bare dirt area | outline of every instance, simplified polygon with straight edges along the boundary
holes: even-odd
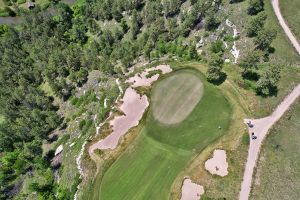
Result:
[[[124,114],[120,116],[117,116],[112,120],[110,122],[113,132],[108,136],[104,139],[94,144],[90,147],[90,153],[91,153],[96,149],[114,149],[117,147],[119,140],[123,135],[127,133],[129,129],[133,127],[138,125],[139,121],[142,117],[144,112],[149,105],[148,99],[147,99],[146,95],[141,96],[132,88],[130,87],[126,89],[124,96],[122,100],[123,104],[120,107],[120,109]]]
[[[197,184],[192,182],[191,179],[187,178],[186,178],[183,183],[182,187],[182,191],[181,200],[199,200],[201,195],[204,194],[204,190],[203,186]]]
[[[159,78],[159,74],[154,74],[153,76],[149,77],[147,77],[151,71],[160,70],[162,74],[170,73],[172,70],[170,66],[168,65],[158,65],[158,66],[150,68],[145,69],[143,72],[139,73],[138,73],[134,76],[129,78],[126,82],[127,83],[131,83],[132,85],[132,87],[149,86]]]
[[[300,83],[284,100],[276,109],[270,116],[264,118],[252,120],[246,119],[244,123],[251,121],[252,127],[249,127],[249,131],[250,137],[252,133],[257,137],[255,140],[251,140],[250,143],[246,165],[242,184],[239,199],[242,200],[247,200],[250,194],[252,181],[253,173],[262,143],[264,139],[268,133],[269,129],[277,122],[300,95]]]
[[[178,123],[184,120],[192,111],[202,97],[204,88],[202,83],[200,79],[195,75],[191,73],[184,74],[177,74],[162,81],[161,86],[162,84],[164,88],[156,92],[154,92],[152,100],[153,102],[153,114],[154,118],[162,123],[167,124],[173,124]],[[159,97],[164,96],[164,99]],[[181,88],[186,88],[184,90]],[[176,109],[176,112],[173,110]],[[176,82],[176,84],[173,83]]]
[[[205,162],[205,166],[206,170],[207,170],[212,174],[218,175],[222,177],[226,176],[228,173],[228,164],[226,158],[226,153],[224,150],[220,150],[216,149],[215,151],[214,149],[213,157]]]

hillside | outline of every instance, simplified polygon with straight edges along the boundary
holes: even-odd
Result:
[[[245,159],[240,155],[245,155],[248,143],[240,120],[249,115],[259,117],[269,114],[290,90],[300,81],[299,68],[300,59],[279,25],[268,0],[150,0],[80,0],[75,2],[67,1],[37,1],[33,9],[19,9],[13,4],[25,5],[21,2],[4,2],[0,1],[0,6],[9,5],[16,15],[7,21],[0,18],[0,133],[0,199],[89,199],[110,198],[111,193],[116,192],[114,198],[120,200],[122,194],[128,194],[127,199],[159,198],[160,194],[150,195],[151,191],[163,189],[162,197],[178,199],[183,173],[199,178],[194,170],[203,165],[203,158],[207,158],[212,147],[227,149],[231,174],[223,179],[217,179],[201,168],[202,180],[198,179],[205,187],[207,198],[235,198],[239,190]],[[135,121],[118,141],[115,150],[97,149],[91,152],[89,148],[114,132],[114,119],[132,117]],[[140,118],[126,114],[125,107],[134,103],[124,101],[129,87],[134,89],[131,98],[139,106],[139,98],[149,98]],[[135,82],[128,81],[136,76],[142,79],[145,68],[149,72],[144,78],[157,81],[156,83],[134,87]],[[117,179],[116,174],[126,167],[130,169],[123,174],[124,178],[111,187]],[[167,72],[154,68],[163,64],[170,67]],[[149,174],[134,173],[151,168]],[[137,185],[143,182],[143,186],[139,185],[141,193],[135,194]],[[171,177],[165,180],[163,175],[169,172]],[[169,171],[169,166],[174,164],[179,165]],[[169,77],[170,84],[163,84]],[[154,184],[165,181],[165,185]],[[231,186],[223,189],[222,184]],[[185,76],[176,77],[182,72]],[[154,162],[163,162],[154,166]],[[195,76],[188,77],[188,72]],[[239,157],[233,152],[240,152]],[[153,119],[154,112],[158,117]],[[128,167],[129,159],[132,167]]]

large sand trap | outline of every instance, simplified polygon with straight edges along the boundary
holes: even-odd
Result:
[[[155,89],[152,96],[153,108],[153,115],[155,119],[165,124],[173,124],[178,123],[184,120],[192,111],[202,97],[204,88],[202,83],[199,77],[189,72],[182,72],[176,74],[161,81],[161,82]]]
[[[226,152],[223,150],[214,150],[214,153],[212,158],[207,160],[205,163],[205,167],[211,174],[215,174],[223,177],[227,175],[228,173],[228,164],[226,160]]]
[[[200,199],[200,195],[204,194],[204,190],[203,186],[197,184],[192,182],[189,178],[185,179],[183,183],[182,190],[181,200],[198,200]]]
[[[129,129],[133,127],[138,125],[139,121],[142,117],[144,112],[149,105],[149,103],[146,95],[141,96],[132,88],[130,87],[126,89],[124,96],[122,100],[123,104],[120,107],[120,109],[124,114],[125,115],[117,116],[112,120],[110,122],[111,127],[112,125],[113,132],[108,136],[104,139],[92,145],[90,149],[90,152],[92,152],[96,149],[115,149],[117,146],[120,138],[127,133]]]
[[[134,76],[129,78],[126,82],[127,83],[131,83],[132,85],[132,87],[147,86],[149,86],[155,81],[159,78],[159,74],[156,74],[152,76],[149,78],[145,77],[150,73],[148,72],[156,70],[161,70],[162,74],[170,73],[172,70],[170,66],[168,65],[158,65],[158,66],[150,68],[145,69],[142,73],[138,73]]]

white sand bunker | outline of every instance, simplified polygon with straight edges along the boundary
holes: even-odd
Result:
[[[212,158],[207,160],[205,163],[205,169],[209,171],[211,174],[215,174],[223,177],[227,175],[228,173],[228,164],[226,160],[226,152],[223,150],[215,150]]]
[[[197,184],[192,182],[190,179],[185,179],[183,183],[182,190],[181,200],[198,200],[200,199],[200,195],[204,194],[204,190],[203,186]]]
[[[125,115],[117,116],[112,120],[110,122],[111,127],[112,125],[113,132],[108,136],[104,139],[92,145],[90,149],[90,152],[92,152],[96,149],[115,149],[117,146],[120,138],[127,133],[129,129],[133,127],[138,125],[139,121],[142,117],[144,112],[149,105],[149,103],[146,95],[141,96],[132,88],[130,87],[126,89],[124,96],[122,100],[123,104],[120,107],[120,109],[124,114]]]
[[[147,75],[149,75],[149,72],[156,70],[160,70],[162,73],[163,74],[170,73],[172,70],[170,66],[168,65],[158,65],[158,66],[146,69],[141,73],[138,73],[134,76],[129,78],[126,82],[127,83],[131,83],[132,85],[132,87],[147,86],[149,86],[155,81],[159,78],[159,74],[156,74],[152,76],[147,78]]]

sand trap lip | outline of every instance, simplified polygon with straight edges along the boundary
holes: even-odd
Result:
[[[212,174],[218,175],[222,177],[226,176],[228,173],[228,164],[226,160],[226,154],[225,150],[216,150],[218,149],[214,150],[213,157],[209,159],[205,162],[205,169],[209,171]]]
[[[185,178],[182,187],[181,200],[198,200],[200,199],[200,195],[204,194],[204,190],[203,186],[197,184],[192,182],[191,179],[187,178]]]
[[[113,132],[108,136],[104,139],[99,141],[91,146],[90,148],[90,152],[92,152],[96,149],[115,149],[117,146],[120,138],[127,133],[129,129],[133,127],[138,125],[139,121],[142,117],[144,112],[149,105],[149,103],[146,95],[141,96],[132,88],[130,87],[126,89],[124,96],[122,100],[123,104],[120,107],[120,109],[124,114],[125,115],[117,116],[112,120],[110,122],[111,127],[112,125]]]
[[[161,70],[162,74],[170,73],[172,70],[170,66],[168,65],[158,65],[158,66],[150,68],[145,69],[143,72],[135,74],[135,76],[131,77],[127,80],[126,79],[125,83],[131,83],[132,85],[132,87],[149,86],[159,78],[159,74],[156,74],[149,78],[145,77],[150,73],[148,72],[156,70]]]

